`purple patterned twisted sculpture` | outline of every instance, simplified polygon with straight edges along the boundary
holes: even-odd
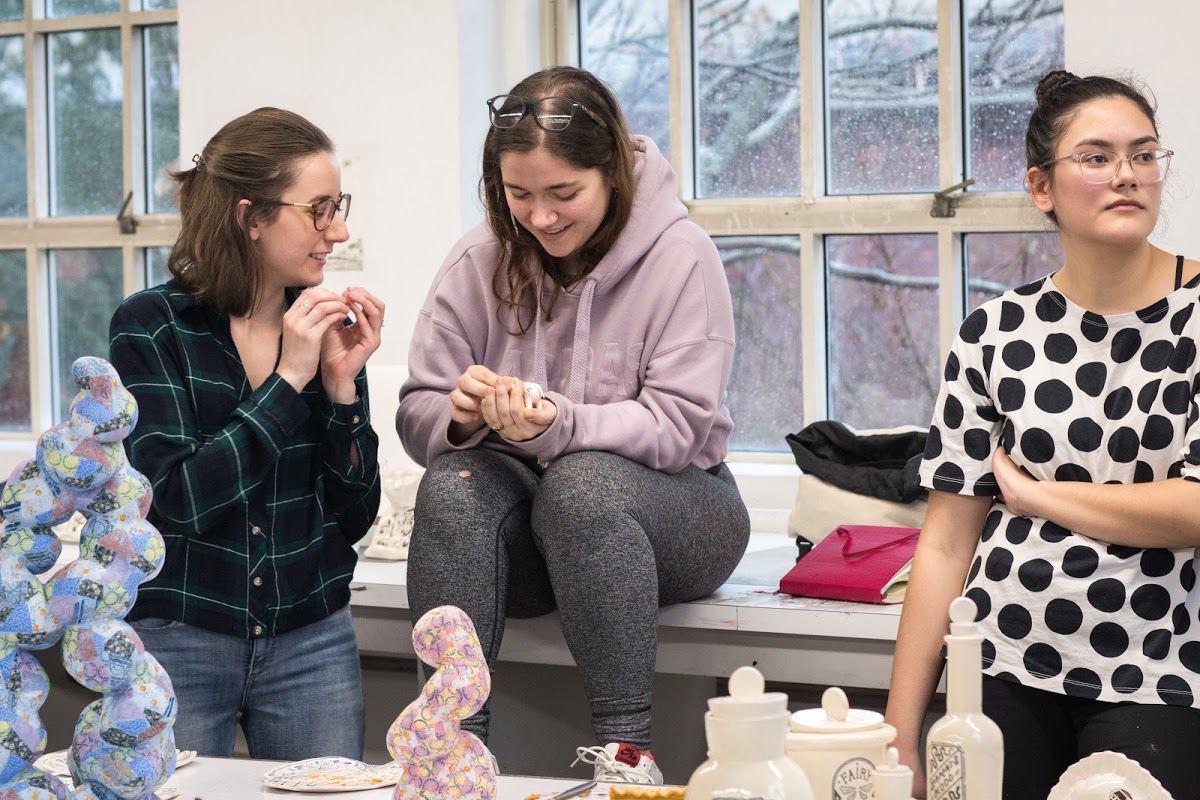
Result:
[[[177,708],[169,677],[123,619],[134,603],[139,585],[159,573],[166,550],[160,533],[144,519],[152,496],[148,481],[125,461],[122,443],[137,423],[137,405],[112,366],[102,359],[87,357],[73,363],[72,374],[80,392],[71,404],[69,420],[46,431],[39,440],[35,457],[17,465],[0,495],[4,524],[0,552],[0,765],[0,800],[68,799],[103,800],[151,798],[173,771],[176,758],[172,726]],[[28,651],[48,648],[62,640],[62,662],[72,678],[103,696],[86,707],[79,718],[68,760],[76,789],[32,765],[45,749],[47,735],[38,715],[49,688],[44,670]],[[77,510],[87,518],[81,534],[80,558],[60,568],[44,583],[37,576],[53,568],[63,548],[52,527],[69,519]]]
[[[387,747],[403,771],[393,795],[394,800],[490,800],[497,795],[491,753],[477,736],[461,729],[460,722],[482,708],[490,691],[490,673],[472,622],[466,613],[457,607],[448,605],[431,609],[415,623],[412,636],[415,654],[428,664],[437,668],[418,697],[400,714],[387,733]]]

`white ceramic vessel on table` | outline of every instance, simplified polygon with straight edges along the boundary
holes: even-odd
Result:
[[[805,772],[812,784],[815,800],[839,800],[844,797],[874,798],[872,777],[876,766],[885,763],[886,748],[896,737],[896,728],[884,722],[881,713],[861,709],[851,709],[844,691],[837,687],[831,687],[823,693],[821,707],[801,710],[792,714],[787,741],[787,753]]]
[[[957,800],[964,797],[973,800],[1000,800],[1002,793],[1003,763],[1003,739],[998,726],[981,711],[981,658],[983,637],[978,632],[975,622],[976,604],[968,598],[959,596],[952,601],[950,607],[950,634],[945,637],[947,648],[947,712],[928,732],[926,748],[927,799],[932,800]]]
[[[788,724],[787,697],[784,693],[765,693],[763,676],[754,667],[741,667],[734,671],[729,680],[729,696],[709,699],[705,725],[709,759],[696,769],[687,785],[685,800],[722,800],[726,798],[770,798],[774,800],[813,800],[812,789],[803,771],[785,753],[785,742]]]

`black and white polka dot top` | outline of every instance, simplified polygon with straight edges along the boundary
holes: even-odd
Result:
[[[1069,302],[1047,276],[984,304],[963,322],[947,364],[920,475],[924,487],[958,494],[984,496],[997,493],[990,462],[996,445],[1003,445],[1015,463],[1040,480],[1139,483],[1178,477],[1200,481],[1200,431],[1196,393],[1200,380],[1196,341],[1200,341],[1200,276],[1153,305],[1134,312],[1104,317]],[[1107,701],[1200,705],[1200,621],[1194,548],[1146,549],[1106,545],[1042,519],[1016,517],[998,502],[991,507],[966,583],[966,594],[976,602],[984,636],[985,673],[1044,690]]]

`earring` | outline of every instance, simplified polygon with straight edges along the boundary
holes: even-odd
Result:
[[[515,238],[520,236],[520,230],[517,223],[515,219],[515,215],[510,211],[510,219],[512,223]]]

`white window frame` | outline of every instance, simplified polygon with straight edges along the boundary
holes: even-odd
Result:
[[[53,279],[49,269],[49,250],[88,248],[121,249],[124,296],[145,287],[145,248],[173,245],[179,230],[178,213],[146,214],[145,136],[142,29],[157,25],[178,24],[178,9],[140,11],[141,0],[121,0],[119,12],[51,18],[44,17],[45,0],[25,0],[25,16],[20,21],[0,22],[0,37],[23,36],[26,94],[26,125],[27,217],[0,218],[0,249],[25,251],[29,341],[31,430],[0,432],[0,453],[28,450],[32,441],[53,424],[52,381],[58,367],[53,345],[54,313]],[[137,231],[122,235],[116,216],[49,216],[50,162],[47,36],[54,33],[120,28],[123,81],[122,125],[123,197],[134,192],[129,212],[137,218]],[[107,353],[89,354],[107,357]]]

